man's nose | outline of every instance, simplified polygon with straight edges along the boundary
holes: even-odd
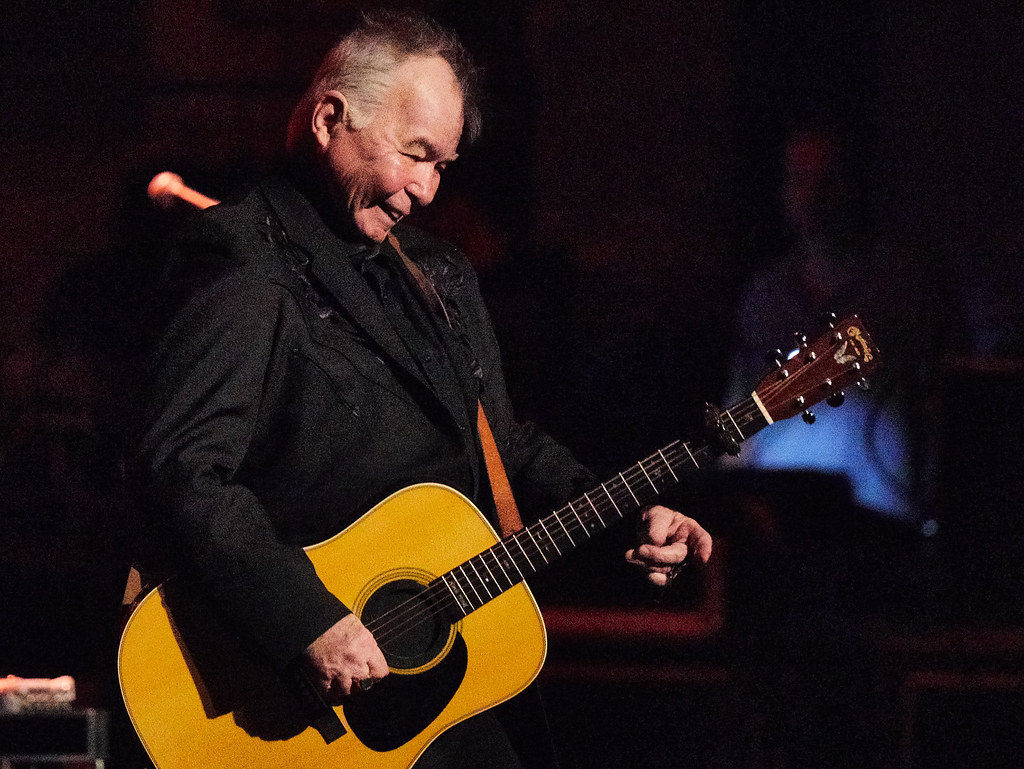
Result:
[[[415,170],[412,179],[405,189],[418,206],[427,206],[433,199],[439,186],[440,176],[435,170],[433,165],[428,163],[420,163]]]

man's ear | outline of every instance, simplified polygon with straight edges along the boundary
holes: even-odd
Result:
[[[311,127],[316,140],[321,149],[326,148],[334,131],[349,127],[350,115],[346,97],[338,91],[332,90],[325,93],[317,103],[313,110]]]

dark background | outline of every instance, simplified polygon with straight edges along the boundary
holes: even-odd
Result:
[[[581,766],[934,766],[999,765],[1020,743],[1022,706],[1019,542],[1021,323],[1024,15],[1010,3],[602,2],[535,0],[520,2],[422,2],[415,5],[457,29],[487,70],[484,138],[455,164],[424,224],[462,244],[476,261],[505,352],[513,400],[598,470],[610,472],[691,429],[700,403],[722,398],[733,337],[735,302],[746,275],[778,254],[780,147],[793,128],[825,124],[841,131],[857,220],[902,255],[937,293],[936,339],[955,340],[913,363],[927,369],[916,430],[934,443],[918,522],[890,527],[843,508],[823,521],[813,511],[836,507],[825,479],[710,476],[670,501],[696,511],[722,543],[719,568],[690,579],[656,607],[616,559],[629,534],[614,535],[537,586],[553,609],[549,697],[567,758]],[[168,168],[211,197],[230,198],[280,160],[288,111],[352,4],[308,0],[152,0],[146,3],[5,1],[0,31],[0,674],[77,676],[83,702],[106,707],[125,565],[118,480],[121,430],[130,412],[138,352],[146,345],[145,304],[161,239],[185,213],[155,209],[144,194],[151,175]],[[683,617],[674,632],[611,633],[593,611],[604,604]],[[998,740],[977,726],[1003,718]],[[938,536],[924,537],[916,525],[937,520]]]

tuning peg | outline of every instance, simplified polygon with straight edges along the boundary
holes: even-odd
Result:
[[[870,384],[866,378],[861,377],[861,378],[857,380],[856,385],[860,390],[865,391],[870,390]]]
[[[843,391],[836,391],[828,396],[826,399],[827,404],[832,407],[840,407],[844,402],[845,396]]]
[[[803,421],[809,425],[813,424],[816,418],[813,412],[809,410],[805,410],[802,415]]]
[[[781,349],[777,348],[767,354],[766,358],[770,364],[774,364],[776,367],[781,368],[785,360],[785,357]]]
[[[794,333],[795,346],[802,349],[807,347],[807,336],[798,331]]]
[[[837,325],[838,321],[837,315],[833,312],[828,312],[825,316],[825,321],[830,329],[834,329]]]

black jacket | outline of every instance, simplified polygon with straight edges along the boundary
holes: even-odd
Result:
[[[422,361],[416,361],[388,322],[379,301],[351,261],[352,246],[332,233],[308,199],[290,181],[272,178],[235,205],[221,205],[204,212],[172,249],[165,296],[170,318],[152,361],[151,387],[134,457],[134,471],[144,499],[142,518],[143,563],[159,577],[177,573],[197,584],[241,635],[250,639],[279,665],[286,666],[348,610],[322,586],[301,547],[331,537],[392,491],[420,481],[446,482],[486,506],[490,491],[463,395],[454,381],[439,381]],[[470,265],[459,252],[408,227],[394,228],[405,252],[427,273],[462,327],[482,374],[480,395],[513,486],[526,484],[551,506],[561,504],[593,477],[550,437],[513,419],[493,332]]]

